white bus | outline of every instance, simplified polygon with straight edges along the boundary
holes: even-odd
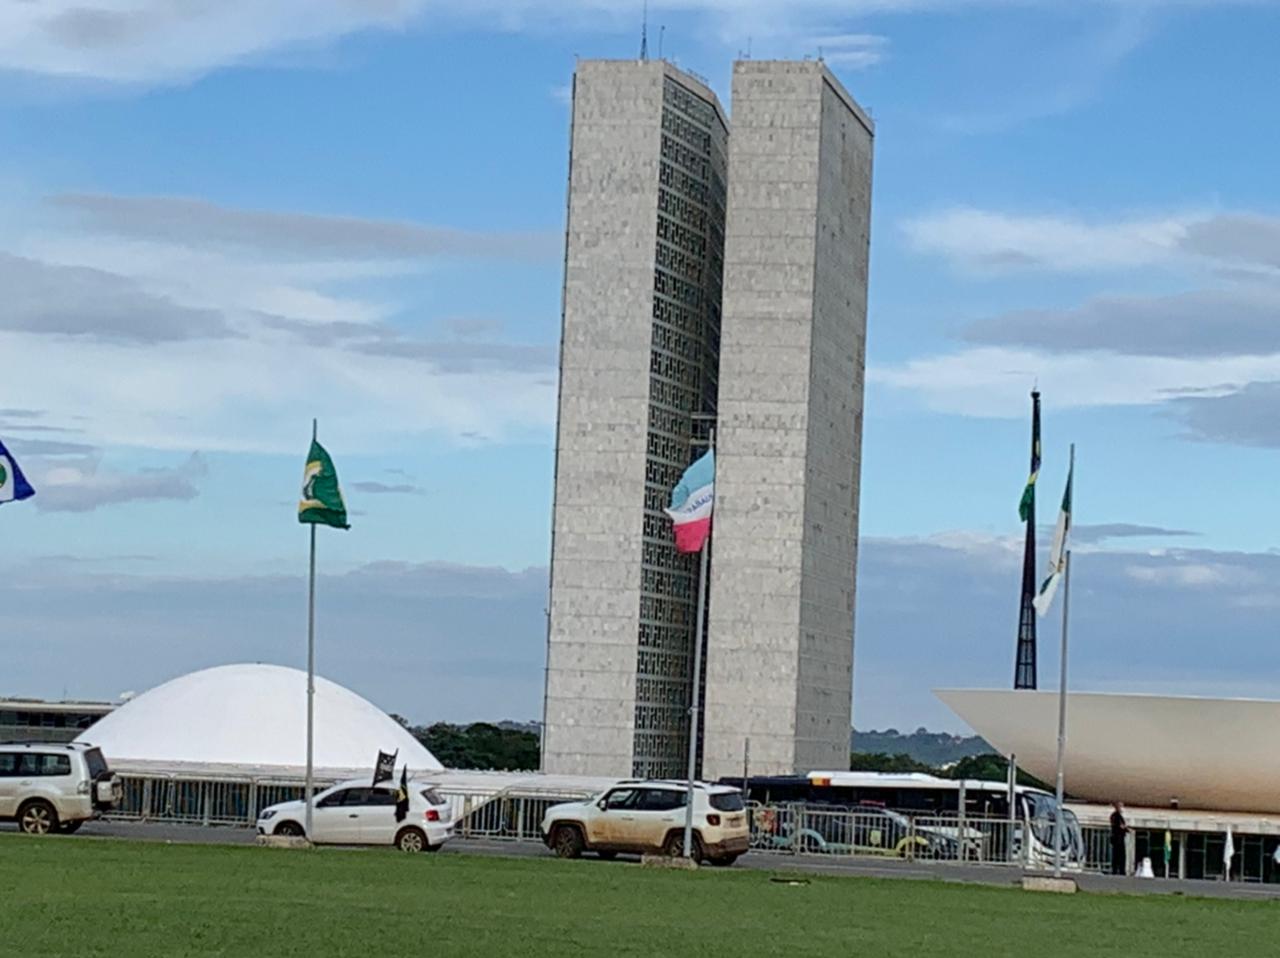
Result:
[[[756,820],[757,830],[770,832],[754,836],[758,847],[791,848],[798,851],[878,851],[888,854],[927,854],[931,857],[966,858],[988,861],[1020,861],[1032,868],[1048,868],[1054,865],[1055,797],[1042,790],[1020,785],[1014,787],[1014,810],[1010,815],[1008,784],[1002,782],[945,779],[923,773],[893,773],[814,771],[807,775],[750,777],[721,779],[721,783],[743,788],[747,800],[764,808],[779,810]],[[1081,827],[1074,813],[1064,808],[1062,836],[1064,868],[1081,869],[1085,851]],[[964,798],[964,844],[960,838],[961,794]],[[809,813],[801,819],[783,809],[799,809]]]

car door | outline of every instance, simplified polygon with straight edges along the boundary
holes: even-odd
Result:
[[[619,850],[629,849],[633,840],[638,805],[644,790],[633,787],[614,788],[604,798],[597,813],[591,816],[587,824],[587,841],[592,848]]]
[[[319,843],[352,844],[361,842],[360,823],[361,813],[368,789],[359,787],[348,787],[329,794],[316,803],[313,813],[312,841]]]
[[[642,796],[634,818],[630,843],[631,849],[643,852],[652,852],[660,850],[668,834],[674,829],[682,828],[685,820],[685,811],[687,800],[687,790],[671,788],[646,788]]]
[[[18,778],[18,754],[13,752],[0,752],[0,817],[11,817],[16,814]]]
[[[383,845],[393,845],[396,833],[404,823],[398,823],[395,818],[395,812],[397,788],[380,786],[367,789],[364,805],[359,808],[359,839],[362,844]]]

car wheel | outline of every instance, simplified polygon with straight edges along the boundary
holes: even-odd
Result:
[[[663,853],[668,857],[675,858],[684,857],[684,840],[682,831],[673,831],[668,835],[663,847]],[[697,863],[703,860],[703,849],[699,838],[696,834],[691,837],[691,859]]]
[[[42,800],[35,800],[27,803],[20,808],[18,816],[20,830],[26,834],[39,835],[46,834],[58,828],[58,820],[56,812],[52,805]]]
[[[62,832],[66,834],[72,834],[78,831],[83,824],[83,820],[75,820],[77,821],[67,822],[62,824],[59,829]]]
[[[273,834],[284,837],[303,837],[304,833],[302,826],[295,822],[291,821],[283,821],[275,827]]]
[[[576,826],[568,825],[558,825],[553,832],[553,849],[559,858],[574,859],[579,858],[584,849],[584,842],[581,832]]]
[[[600,859],[608,861],[616,860],[617,856],[617,852],[613,851],[598,851],[597,854]]]
[[[430,848],[425,835],[421,830],[415,827],[408,827],[401,830],[397,835],[395,841],[395,847],[406,853],[419,853]]]
[[[709,859],[710,863],[716,867],[728,867],[733,865],[739,856],[735,854],[720,856]]]

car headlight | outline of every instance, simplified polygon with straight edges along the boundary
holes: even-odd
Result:
[[[276,814],[276,810],[270,808],[263,811],[260,816],[260,820],[267,820],[271,818]]]

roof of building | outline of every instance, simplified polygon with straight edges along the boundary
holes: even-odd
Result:
[[[1275,729],[1280,727],[1280,701],[1072,692],[1067,696],[1065,790],[1073,798],[1094,802],[1122,801],[1135,806],[1188,809],[1280,814],[1280,767],[1275,760]],[[935,690],[935,694],[1003,755],[1014,755],[1019,766],[1046,782],[1056,778],[1058,694],[1050,691],[974,690]]]
[[[141,694],[100,720],[76,739],[99,745],[111,764],[147,763],[240,768],[256,766],[290,772],[306,766],[306,672],[274,665],[238,664],[211,668],[181,676]],[[411,772],[440,770],[442,766],[432,754],[395,721],[361,696],[317,675],[315,685],[314,765],[318,768],[354,770],[371,769],[379,751],[398,752],[397,766],[407,764]]]
[[[115,703],[67,700],[59,701],[47,701],[33,698],[13,697],[0,697],[0,709],[42,713],[96,713],[105,714],[118,707]]]

